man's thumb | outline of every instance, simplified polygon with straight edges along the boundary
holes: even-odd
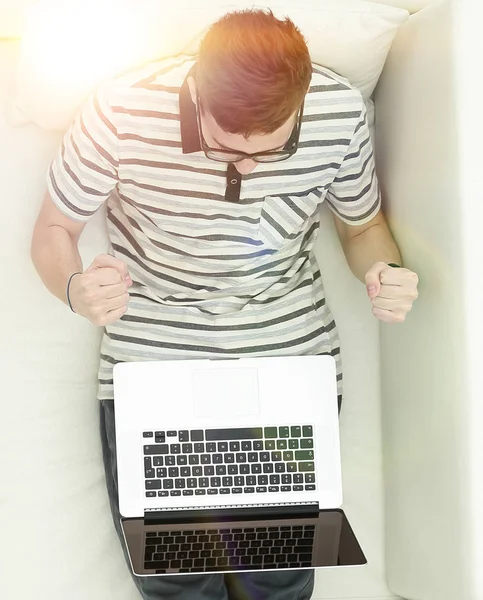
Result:
[[[375,297],[379,294],[380,290],[380,274],[382,270],[387,266],[382,263],[376,263],[367,273],[365,276],[365,281],[366,287],[368,294],[371,298]]]
[[[95,258],[91,266],[93,268],[99,268],[108,267],[116,269],[124,279],[130,279],[128,268],[126,264],[121,260],[111,255],[107,254],[98,254]]]

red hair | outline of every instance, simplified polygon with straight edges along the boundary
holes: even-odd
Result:
[[[196,84],[201,106],[211,114],[219,126],[228,133],[242,134],[247,138],[252,134],[269,134],[280,128],[301,105],[309,86],[312,72],[312,65],[306,42],[300,31],[288,17],[283,20],[276,19],[271,10],[245,10],[228,13],[210,27],[200,45],[196,74]]]

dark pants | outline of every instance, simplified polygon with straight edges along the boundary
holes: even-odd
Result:
[[[161,576],[138,577],[132,574],[134,580],[144,600],[224,600],[295,600],[309,600],[312,594],[314,585],[314,570],[286,570],[262,573],[242,573],[222,575],[216,574]],[[115,434],[114,401],[100,401],[100,429],[107,488],[114,524],[121,542],[129,568],[132,572],[120,525],[120,516],[119,511]]]

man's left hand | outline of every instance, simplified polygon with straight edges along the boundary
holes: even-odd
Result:
[[[417,288],[419,280],[417,274],[405,268],[390,267],[386,263],[378,262],[365,274],[366,288],[373,307],[371,312],[379,319],[385,322],[390,323],[403,322],[418,296]]]

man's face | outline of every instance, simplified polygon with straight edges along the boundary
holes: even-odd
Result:
[[[200,117],[203,136],[208,146],[212,148],[217,148],[243,152],[249,154],[264,152],[271,150],[280,150],[284,147],[290,136],[295,125],[298,111],[297,111],[278,129],[270,134],[261,135],[253,134],[247,139],[241,134],[236,134],[228,133],[222,130],[210,114],[205,111]],[[251,159],[244,159],[234,164],[237,170],[242,174],[247,174],[253,171],[259,163]],[[192,100],[196,105],[196,89],[194,80],[190,77],[188,81]]]

